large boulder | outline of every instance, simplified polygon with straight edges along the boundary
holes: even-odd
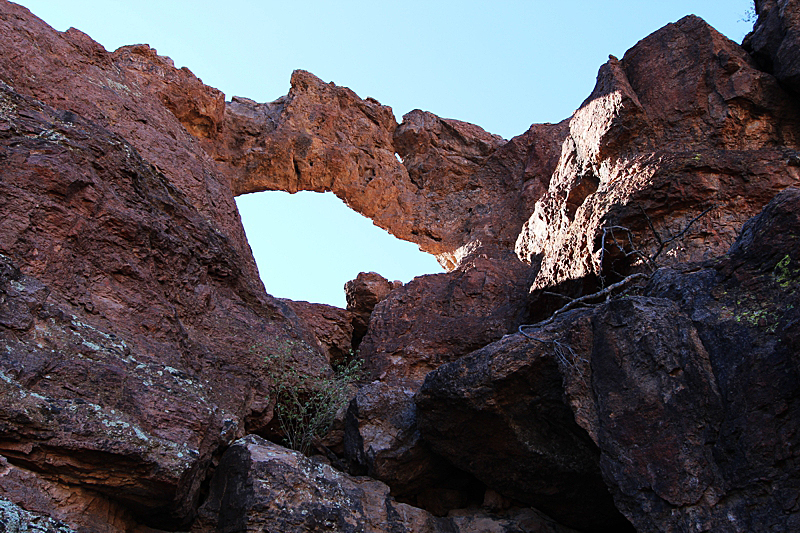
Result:
[[[445,515],[452,510],[483,503],[485,486],[469,474],[456,468],[437,454],[423,441],[417,424],[414,390],[404,387],[375,381],[361,387],[349,406],[345,422],[345,454],[348,460],[351,472],[369,476],[384,482],[390,487],[393,496],[399,500],[425,509],[437,515]]]
[[[585,432],[576,424],[569,406],[564,403],[560,367],[550,345],[531,341],[518,332],[430,373],[416,398],[419,429],[423,438],[434,450],[460,468],[471,473],[492,489],[503,495],[539,509],[565,525],[584,531],[631,531],[630,525],[615,507],[600,471],[600,451]]]
[[[755,8],[758,16],[752,32],[746,36],[743,45],[756,59],[765,70],[771,73],[782,83],[796,94],[800,94],[800,4],[794,0],[755,0]]]
[[[386,298],[393,289],[402,286],[402,282],[390,282],[378,273],[372,272],[360,272],[356,278],[347,282],[344,287],[347,304],[347,310],[354,314],[353,327],[353,343],[357,348],[367,331],[369,322],[372,312],[377,304]]]
[[[509,252],[496,252],[495,256],[477,252],[462,261],[459,267],[451,272],[420,276],[394,291],[384,300],[378,304],[372,314],[368,331],[360,346],[360,353],[372,378],[391,384],[406,386],[416,390],[429,372],[445,362],[452,361],[511,332],[528,318],[528,289],[536,270],[521,262]]]
[[[387,485],[368,478],[348,476],[324,464],[313,461],[297,453],[251,435],[237,441],[227,450],[211,483],[209,498],[200,510],[200,518],[192,529],[192,533],[227,531],[278,531],[286,533],[298,533],[310,531],[386,533],[481,533],[489,531],[500,533],[524,532],[567,533],[572,531],[531,510],[521,510],[502,516],[493,516],[484,511],[470,511],[451,518],[437,518],[422,510],[396,501],[391,497]]]

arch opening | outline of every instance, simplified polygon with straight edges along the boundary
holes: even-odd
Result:
[[[390,280],[399,280],[406,283],[418,275],[443,272],[442,268],[433,256],[419,250],[416,244],[401,240],[373,224],[371,220],[354,211],[332,193],[266,191],[237,196],[236,201],[249,243],[267,292],[276,297],[346,307],[344,284],[362,272],[375,271]]]

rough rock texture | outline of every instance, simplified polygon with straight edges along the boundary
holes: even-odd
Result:
[[[771,73],[782,83],[796,94],[800,94],[800,4],[793,0],[755,0],[755,7],[758,17],[753,30],[744,40],[743,47],[750,52],[759,63],[762,68]]]
[[[759,21],[747,44],[755,58],[691,15],[658,31],[600,69],[596,89],[571,119],[537,126],[507,142],[473,125],[414,110],[398,126],[390,108],[297,70],[288,96],[264,105],[240,97],[231,100],[143,44],[108,52],[80,31],[56,32],[18,5],[0,2],[0,364],[0,509],[6,530],[70,530],[143,533],[153,527],[201,531],[253,529],[387,531],[565,531],[537,511],[514,507],[531,504],[584,531],[629,530],[617,509],[640,531],[800,531],[798,456],[800,225],[800,191],[789,189],[748,225],[726,258],[708,262],[731,246],[743,223],[780,191],[800,182],[800,107],[796,95],[798,4],[786,0],[758,1]],[[353,311],[276,300],[265,294],[236,211],[234,195],[263,189],[332,191],[377,224],[437,255],[450,273],[419,278],[390,292],[384,279],[368,305]],[[287,354],[302,373],[323,373],[353,346],[355,313],[368,329],[359,349],[376,381],[363,387],[348,411],[348,457],[356,468],[387,481],[350,477],[252,437],[224,450],[244,433],[270,432],[266,354]],[[652,272],[649,284],[624,297],[568,313],[524,336],[514,333],[519,324],[552,308],[535,289],[554,286],[575,296],[637,270]],[[200,520],[193,521],[214,473]]]
[[[494,257],[478,253],[462,261],[456,270],[446,273],[420,276],[393,292],[376,306],[371,318],[368,332],[360,346],[360,354],[373,378],[392,384],[418,388],[427,373],[445,362],[451,361],[493,341],[512,331],[528,317],[527,292],[535,271],[509,253],[499,253]]]
[[[208,500],[200,510],[200,519],[192,529],[193,533],[224,531],[278,531],[289,533],[310,531],[419,533],[538,532],[557,533],[570,531],[533,511],[515,512],[509,517],[494,517],[484,512],[471,512],[455,518],[437,518],[424,511],[393,500],[386,485],[368,478],[351,477],[334,470],[327,465],[313,462],[299,454],[268,442],[256,436],[248,436],[235,442],[224,455],[212,483]]]
[[[619,508],[639,532],[674,531],[794,531],[800,524],[798,450],[800,371],[797,360],[800,317],[800,189],[790,188],[776,197],[759,216],[749,221],[728,256],[705,265],[658,270],[642,295],[613,300],[593,310],[571,311],[544,327],[526,330],[539,341],[515,334],[431,373],[417,398],[418,421],[422,436],[436,451],[502,494],[520,498],[535,496],[534,477],[509,468],[496,458],[528,456],[516,468],[541,460],[540,472],[582,464],[569,455],[582,440],[573,423],[580,425],[597,446],[602,474]],[[537,506],[566,523],[572,523],[559,512],[538,501]],[[587,510],[593,496],[576,507]],[[577,482],[562,488],[581,487]],[[568,497],[557,501],[567,506]]]
[[[344,287],[348,311],[355,313],[353,324],[353,345],[358,346],[366,333],[372,311],[379,302],[386,298],[393,289],[402,286],[402,282],[390,282],[382,276],[374,272],[360,272],[356,278],[347,282]]]
[[[326,355],[329,362],[333,364],[338,364],[349,358],[353,348],[354,324],[358,318],[355,313],[325,304],[311,303],[302,301],[283,300],[307,326],[318,342],[320,350]]]
[[[156,531],[139,525],[130,511],[118,503],[94,491],[48,480],[31,471],[8,464],[0,455],[0,517],[0,526],[12,524],[14,514],[8,514],[13,507],[26,509],[29,513],[16,512],[19,520],[18,525],[39,526],[47,521],[43,518],[35,519],[31,513],[39,513],[63,524],[64,530],[89,531],[95,533],[152,533]],[[32,526],[28,531],[41,531]]]
[[[357,394],[350,404],[345,421],[345,454],[350,464],[351,472],[368,475],[389,485],[393,496],[401,501],[423,508],[437,515],[445,515],[448,511],[482,503],[485,487],[471,476],[459,470],[430,450],[429,446],[423,442],[416,421],[416,406],[414,400],[414,390],[375,381],[360,388]]]
[[[263,292],[236,213],[232,195],[212,163],[160,98],[144,89],[147,72],[159,79],[158,68],[126,77],[128,57],[122,50],[112,57],[80,32],[57,33],[14,4],[1,2],[0,27],[4,45],[0,60],[0,78],[17,86],[0,85],[0,265],[0,344],[0,390],[0,451],[9,462],[68,484],[90,488],[121,502],[153,525],[176,525],[190,520],[210,464],[220,448],[247,430],[260,430],[272,415],[265,399],[267,379],[261,359],[250,350],[255,345],[296,341],[307,344],[314,339],[282,312],[282,305]],[[296,355],[310,370],[326,366],[324,357],[310,349]],[[204,88],[198,79],[174,70],[173,90],[180,92],[179,80]],[[57,110],[21,94],[23,90],[73,110]],[[167,70],[168,63],[153,54],[132,54]],[[135,140],[147,159],[134,146],[102,124]]]
[[[0,498],[0,526],[2,533],[75,533],[75,531],[65,524],[49,517],[29,512],[10,502]]]
[[[659,265],[706,259],[724,252],[732,243],[741,225],[783,188],[800,182],[799,169],[786,163],[794,157],[800,137],[800,108],[796,99],[784,92],[772,76],[758,70],[755,61],[741,48],[696,17],[688,16],[640,41],[619,60],[612,57],[600,70],[594,91],[569,122],[570,131],[547,193],[538,201],[515,246],[521,258],[542,263],[533,290],[594,274],[611,278],[627,274],[642,259],[637,254],[624,256],[614,242],[629,252],[636,248],[649,257],[658,254]],[[713,208],[693,224],[687,237],[667,243],[707,208]],[[628,241],[628,232],[618,228],[613,235],[607,233],[603,249],[603,229],[614,226],[628,228],[633,246]]]
[[[603,481],[599,465],[599,451],[589,437],[575,422],[570,408],[564,403],[558,364],[548,347],[514,334],[430,373],[416,399],[419,425],[422,436],[436,452],[472,474],[499,493],[537,508],[564,524],[583,531],[629,531],[630,526],[617,510]]]
[[[537,198],[546,188],[566,131],[566,124],[533,126],[528,132],[507,142],[473,125],[419,111],[409,113],[399,128],[390,109],[371,98],[363,100],[348,89],[325,83],[308,72],[297,71],[293,74],[289,94],[271,103],[262,104],[236,97],[228,105],[221,139],[209,145],[218,160],[232,166],[232,181],[235,194],[267,190],[333,192],[351,207],[400,238],[419,244],[422,250],[436,255],[442,265],[453,269],[466,252],[482,245],[500,245],[510,248]],[[503,191],[504,199],[497,203],[497,191]]]

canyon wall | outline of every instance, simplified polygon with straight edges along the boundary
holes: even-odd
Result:
[[[473,125],[415,109],[398,124],[390,108],[300,70],[292,74],[290,93],[269,104],[225,96],[144,44],[108,51],[76,29],[58,33],[19,5],[0,0],[0,493],[0,524],[8,531],[98,532],[211,531],[539,532],[788,531],[800,530],[800,335],[800,82],[800,6],[793,0],[758,0],[755,28],[740,47],[693,15],[667,25],[599,68],[596,87],[574,114],[558,124],[536,124],[509,141]],[[348,309],[275,299],[264,291],[236,209],[235,195],[264,190],[332,192],[386,230],[436,256],[447,271],[394,285],[375,273],[363,273],[347,286]],[[265,440],[281,441],[266,358],[277,353],[290,359],[297,376],[327,376],[352,353],[362,360],[367,374],[312,458]]]

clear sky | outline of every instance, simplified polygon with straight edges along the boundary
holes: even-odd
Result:
[[[738,43],[753,24],[743,20],[752,0],[573,0],[565,3],[548,0],[438,0],[416,1],[230,0],[226,2],[202,0],[18,0],[56,29],[79,28],[110,50],[126,44],[147,43],[225,94],[244,96],[259,101],[272,101],[288,91],[291,71],[299,68],[393,107],[397,118],[417,107],[445,117],[471,122],[508,139],[525,131],[532,122],[558,122],[570,115],[591,92],[598,69],[611,54],[621,57],[628,48],[657,29],[688,14],[695,14]],[[433,258],[417,251],[414,244],[398,241],[348,209],[331,194],[297,193],[261,193],[238,198],[245,227],[267,290],[277,296],[344,306],[343,284],[361,271],[375,270],[390,279],[410,280],[415,275],[441,271]]]

